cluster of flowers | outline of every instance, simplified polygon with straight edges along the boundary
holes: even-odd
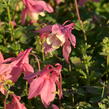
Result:
[[[5,89],[4,85],[7,80],[11,80],[14,84],[16,82],[23,72],[24,78],[29,84],[29,90],[28,99],[32,99],[33,97],[40,96],[42,102],[46,108],[47,108],[54,99],[57,91],[59,98],[60,99],[61,99],[63,94],[62,93],[62,77],[61,75],[62,65],[58,63],[54,66],[50,65],[46,65],[42,70],[35,73],[33,68],[29,63],[29,55],[32,49],[33,48],[29,48],[24,51],[20,52],[17,57],[13,57],[5,59],[4,58],[2,53],[0,51],[0,92],[5,95],[7,94],[7,90]],[[63,25],[57,24],[45,26],[45,27],[41,29],[36,31],[36,32],[40,33],[40,36],[41,40],[44,40],[43,46],[45,54],[46,54],[55,50],[59,48],[60,47],[62,47],[63,56],[68,64],[69,62],[69,56],[71,52],[71,44],[75,49],[76,44],[76,40],[75,36],[71,33],[74,28],[74,23],[67,24],[65,24],[69,22],[67,20]],[[25,7],[23,11],[22,12],[22,24],[26,23],[25,22],[26,16],[30,16],[32,20],[36,21],[38,20],[38,16],[41,15],[43,16],[45,11],[51,13],[54,11],[52,7],[44,1],[40,0],[22,0],[24,4]],[[21,103],[20,102],[20,97],[14,94],[9,95],[13,98],[11,103],[6,104],[6,109],[26,109],[25,105]],[[58,109],[58,107],[54,104],[52,104],[52,108],[54,109]],[[80,0],[79,3],[81,4],[88,0]],[[57,4],[61,3],[62,0],[56,0]]]
[[[44,104],[45,108],[46,106],[47,108],[54,99],[56,94],[56,84],[58,88],[58,92],[59,98],[60,100],[62,96],[62,82],[61,71],[62,67],[61,65],[57,63],[55,66],[55,67],[51,65],[46,65],[43,69],[42,71],[37,71],[39,72],[34,73],[34,69],[33,68],[29,63],[29,58],[28,56],[30,52],[33,49],[29,48],[24,51],[19,53],[17,57],[13,57],[5,59],[4,58],[1,52],[0,55],[0,90],[2,94],[6,95],[8,93],[4,86],[4,85],[7,80],[11,80],[14,84],[16,82],[23,72],[24,76],[24,79],[27,80],[30,85],[29,90],[28,99],[30,99],[37,96],[40,96],[43,104]],[[11,95],[13,98],[12,102],[6,105],[6,109],[26,109],[26,108],[23,103],[22,105],[19,100],[20,100],[20,97],[15,95],[16,94],[11,94]],[[54,104],[51,106],[56,107]]]
[[[54,68],[52,65],[46,65],[43,69],[42,71],[39,71],[35,73],[33,68],[29,63],[29,58],[28,56],[32,48],[29,48],[24,51],[19,53],[17,57],[13,57],[5,59],[4,58],[1,52],[0,55],[0,90],[4,96],[7,92],[7,91],[4,87],[4,85],[5,81],[10,80],[15,83],[21,75],[23,71],[24,77],[24,79],[27,80],[30,85],[28,99],[30,99],[37,96],[40,96],[43,104],[47,108],[54,99],[56,94],[56,86],[57,84],[59,99],[61,99],[62,95],[62,80],[61,73],[62,65],[61,65],[58,63],[57,63]],[[39,31],[41,39],[45,38],[46,39],[43,46],[44,46],[44,49],[45,53],[52,52],[52,51],[57,49],[61,46],[63,46],[63,55],[66,61],[69,62],[69,55],[71,51],[71,49],[70,42],[75,48],[76,42],[75,36],[71,33],[72,27],[74,25],[72,22],[71,24],[65,25],[58,25],[58,24],[47,26],[37,31],[38,33]],[[7,103],[6,109],[9,109],[14,106],[17,107],[14,109],[23,109],[25,106],[19,102],[20,98],[14,94],[12,96],[13,98],[12,103],[8,104]],[[52,106],[56,109],[57,107],[53,104]]]
[[[42,0],[23,0],[23,4],[25,5],[24,11],[23,9],[21,17],[22,23],[23,25],[25,22],[26,16],[28,16],[32,19],[31,22],[33,22],[33,23],[37,21],[39,19],[39,15],[44,16],[45,16],[45,11],[49,13],[50,13],[54,12],[53,8],[48,4],[44,1]],[[79,0],[78,4],[81,6],[82,6],[88,1],[93,1],[97,2],[100,0]],[[64,0],[56,0],[56,3],[59,4]]]
[[[56,86],[57,84],[59,99],[61,99],[62,95],[62,80],[61,73],[62,65],[61,65],[58,63],[57,63],[54,68],[52,65],[47,65],[42,69],[44,70],[34,73],[33,67],[29,64],[29,60],[28,56],[32,48],[29,48],[24,51],[19,53],[17,57],[13,57],[5,59],[4,58],[1,52],[0,55],[0,90],[4,96],[7,92],[7,91],[4,87],[4,85],[5,81],[10,80],[15,83],[21,75],[23,71],[24,77],[24,79],[27,80],[30,85],[28,99],[30,99],[37,96],[40,96],[43,104],[47,108],[54,99],[56,94]],[[73,28],[74,24],[72,22],[71,24],[65,25],[66,24],[60,25],[56,24],[47,26],[37,31],[38,33],[39,31],[41,39],[45,38],[44,47],[45,54],[46,53],[51,52],[57,49],[61,46],[63,46],[63,55],[66,61],[69,62],[69,55],[71,51],[71,49],[70,42],[74,48],[76,44],[76,40],[75,37],[71,32],[71,31]],[[15,109],[21,109],[25,108],[24,104],[21,104],[19,100],[20,100],[20,97],[19,97],[14,94],[12,94],[13,100],[11,101],[13,102],[6,105],[6,109],[13,109],[10,107],[15,107]],[[55,109],[59,108],[57,106],[53,104],[52,107]]]

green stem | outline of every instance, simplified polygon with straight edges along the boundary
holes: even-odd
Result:
[[[103,87],[101,97],[102,99],[104,97],[105,85],[103,85]]]
[[[107,57],[107,67],[109,67],[109,54]]]
[[[12,21],[10,12],[9,3],[6,2],[6,0],[3,0],[3,1],[6,6],[6,7],[8,18],[9,29],[11,36],[11,41],[15,40],[13,38],[13,26],[11,25],[11,21]]]
[[[27,96],[28,94],[28,82],[26,80],[26,85],[25,89],[26,87],[25,92]]]
[[[9,91],[7,91],[4,102],[4,109],[8,109],[6,107],[6,100],[7,100],[9,95]]]
[[[88,63],[84,63],[87,76],[87,85],[90,85],[90,81],[89,74],[89,68],[87,64]],[[83,53],[83,60],[86,60],[84,59],[85,55]]]
[[[36,55],[32,53],[30,53],[31,55],[35,57],[36,63],[37,61],[38,70],[39,72],[41,70],[40,65],[41,67],[40,62],[38,58],[37,55]]]
[[[69,72],[73,71],[71,69],[71,64],[69,62],[68,66],[69,68]]]
[[[85,66],[85,67],[87,75],[89,76],[89,69],[86,63]]]
[[[41,41],[40,39],[41,45],[42,51],[41,49],[42,55],[42,60],[45,61],[45,57],[43,44],[44,44],[44,40]]]
[[[42,56],[43,62],[45,59],[45,57],[43,47],[42,49]]]

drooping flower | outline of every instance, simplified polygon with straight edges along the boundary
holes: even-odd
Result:
[[[48,65],[41,71],[36,74],[40,75],[36,77],[30,84],[29,93],[28,98],[30,99],[37,96],[40,96],[43,104],[44,104],[45,108],[46,106],[47,108],[54,99],[56,94],[56,84],[58,88],[58,92],[59,98],[60,100],[62,96],[62,81],[61,72],[62,66],[60,64],[56,64],[56,67],[51,66],[53,65]]]
[[[47,11],[48,13],[52,13],[54,11],[52,7],[44,1],[42,0],[23,0],[23,2],[25,6],[24,11],[23,9],[21,17],[22,21],[22,24],[26,23],[25,22],[26,16],[29,16],[33,21],[37,21],[39,16],[39,15],[43,16],[46,14],[43,12]]]
[[[2,61],[0,64],[0,81],[1,87],[0,85],[0,90],[4,95],[3,91],[4,93],[3,88],[4,90],[3,86],[3,83],[7,80],[13,80],[11,81],[16,82],[22,73],[23,71],[24,73],[24,75],[28,75],[34,72],[34,71],[33,67],[29,64],[29,61],[28,56],[31,50],[31,48],[24,51],[19,53],[17,57],[9,58],[5,59],[1,58],[3,60]],[[2,57],[4,55],[0,56]]]
[[[73,26],[74,28],[74,23],[70,23],[72,24],[64,25],[66,24],[61,25],[57,24],[47,26],[35,32],[39,32],[40,34],[41,39],[45,38],[44,49],[46,55],[48,52],[51,52],[57,49],[62,46],[63,46],[63,55],[66,61],[69,62],[69,55],[71,51],[71,43],[72,45],[75,49],[76,43],[76,39],[75,37],[71,32],[73,28],[74,30]]]
[[[82,6],[88,1],[100,2],[98,1],[100,0],[79,0],[78,4],[81,6]]]
[[[6,104],[6,109],[27,109],[23,103],[20,103],[20,101],[21,97],[19,96],[14,95],[16,94],[12,94],[12,96],[13,98],[11,103]]]

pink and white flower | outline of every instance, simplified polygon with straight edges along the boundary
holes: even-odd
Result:
[[[29,61],[28,56],[30,52],[32,49],[30,48],[31,49],[27,49],[24,51],[19,53],[17,57],[10,58],[4,59],[2,54],[0,54],[0,61],[1,59],[0,66],[0,90],[4,95],[4,90],[5,92],[3,85],[3,83],[7,80],[13,80],[11,81],[16,82],[21,75],[23,71],[24,73],[24,75],[28,75],[34,72],[34,71],[33,67],[29,64]]]
[[[43,39],[45,40],[44,47],[45,54],[46,54],[55,50],[62,46],[63,48],[63,55],[66,61],[69,62],[69,55],[71,52],[71,44],[75,49],[76,44],[76,40],[75,36],[71,33],[72,29],[74,29],[74,23],[70,23],[72,24],[64,25],[66,24],[61,25],[57,24],[47,26],[35,32],[39,32],[40,34],[41,39],[43,40]]]
[[[47,11],[48,13],[52,13],[54,11],[52,7],[44,1],[42,0],[23,0],[23,2],[25,6],[24,11],[23,9],[21,17],[22,21],[22,24],[26,23],[25,22],[26,17],[29,16],[33,21],[37,21],[39,16],[39,15],[43,16],[46,14],[43,12]]]
[[[41,71],[36,73],[40,76],[37,76],[30,84],[29,93],[28,98],[30,99],[37,96],[40,96],[43,104],[44,104],[45,108],[46,106],[47,108],[54,99],[56,94],[56,84],[58,88],[58,92],[59,98],[60,100],[62,96],[62,81],[61,72],[62,66],[60,64],[56,64],[54,68],[52,65],[48,65]]]

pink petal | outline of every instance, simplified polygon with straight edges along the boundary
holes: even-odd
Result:
[[[27,80],[29,84],[33,81],[33,79],[37,77],[37,74],[35,73],[30,73],[32,74],[24,75],[23,79]]]
[[[60,82],[58,79],[56,82],[58,89],[59,94],[57,95],[59,95],[59,99],[61,99],[63,95],[62,88],[62,77],[60,75]]]
[[[26,49],[26,50],[19,53],[16,59],[17,60],[21,61],[21,63],[29,63],[29,59],[28,56],[30,52],[32,49],[33,48],[28,48],[30,49]]]
[[[37,5],[41,6],[44,10],[50,13],[52,13],[54,11],[52,7],[50,5],[43,1],[37,1],[36,5]]]
[[[29,75],[34,75],[34,71],[33,67],[29,64],[25,63],[21,66],[23,66],[24,77],[28,76]],[[29,83],[33,80],[33,78],[29,78],[27,79]]]
[[[75,48],[76,44],[76,39],[74,35],[72,34],[70,34],[69,39],[73,47]]]
[[[21,16],[21,23],[24,24],[25,23],[25,19],[26,19],[28,13],[28,9],[26,8],[22,11]]]
[[[42,90],[44,82],[44,79],[40,77],[35,79],[30,83],[29,93],[28,98],[29,99],[30,99],[39,95],[41,90]]]
[[[2,74],[6,72],[11,72],[12,70],[11,66],[12,68],[12,65],[10,64],[0,64],[0,74]]]
[[[60,25],[56,24],[52,26],[52,31],[53,33],[62,34],[61,28],[62,28]]]
[[[13,76],[10,78],[13,82],[16,82],[21,75],[23,71],[23,69],[19,66],[20,67],[16,66],[14,68],[13,66],[11,73],[9,74]]]
[[[52,25],[47,25],[49,26],[45,26],[45,27],[41,29],[36,31],[37,32],[41,33],[40,34],[44,33],[48,33],[52,31]]]
[[[29,64],[25,63],[22,65],[23,67],[24,74],[25,76],[30,74],[34,72],[34,70],[32,66]]]
[[[10,74],[12,75],[12,78],[11,78],[15,83],[21,75],[21,74],[24,70],[25,73],[23,74],[31,73],[29,72],[34,72],[34,71],[31,65],[29,65],[29,60],[28,56],[30,52],[32,49],[30,48],[28,49],[27,49],[24,51],[19,53],[16,59],[16,60],[11,63],[13,66],[12,65],[12,70]]]
[[[69,55],[71,51],[71,48],[70,43],[71,42],[67,41],[66,42],[63,46],[63,55],[66,61],[69,63]]]
[[[10,63],[16,59],[15,57],[11,57],[6,59],[2,62],[5,64],[6,63]]]
[[[51,102],[53,101],[55,97],[56,89],[55,82],[50,79],[46,79],[44,83],[44,85],[40,93],[41,95],[41,99],[42,101],[46,108],[50,103]]]
[[[20,76],[24,69],[23,70],[23,65],[28,64],[29,64],[29,62],[28,56],[31,50],[31,49],[32,48],[28,49],[22,52],[20,52],[16,58],[9,58],[5,60],[4,59],[4,63],[7,63],[8,61],[8,64],[0,64],[0,74],[9,73],[7,74],[11,75],[11,76],[10,80],[11,78],[13,82],[16,82],[17,80]],[[32,72],[33,70],[34,69],[30,68],[30,65],[28,65],[28,69],[27,67],[28,73],[31,69]],[[9,61],[12,61],[10,64]],[[26,72],[27,74],[27,71]]]
[[[40,0],[39,1],[31,0],[23,0],[24,3],[27,8],[32,12],[41,12],[46,11],[50,13],[52,13],[54,11],[52,7],[44,1]]]
[[[51,77],[52,80],[55,81],[56,85],[57,84],[59,94],[57,95],[59,95],[59,99],[61,99],[63,94],[62,91],[62,74],[61,76],[62,65],[58,64],[56,64],[56,68],[53,69]]]
[[[23,0],[23,2],[25,6],[28,10],[33,12],[34,11],[34,7],[32,6],[36,5],[36,1],[34,0]]]
[[[59,76],[62,70],[62,65],[58,63],[56,64],[55,64],[57,72],[58,72],[58,74]]]

